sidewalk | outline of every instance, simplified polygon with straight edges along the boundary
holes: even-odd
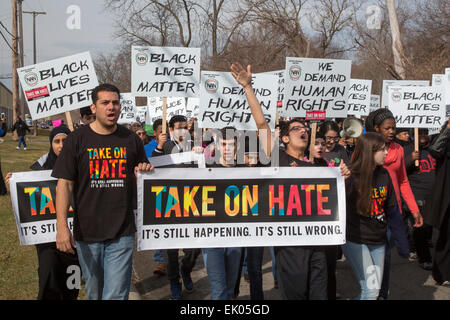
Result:
[[[392,257],[390,295],[390,299],[395,300],[450,300],[450,286],[437,286],[431,276],[431,272],[421,269],[417,262],[413,262],[400,258],[394,250]],[[167,300],[170,296],[169,282],[166,276],[155,276],[152,271],[155,265],[153,261],[153,251],[135,252],[134,259],[135,280],[133,279],[135,290],[130,295],[130,299],[140,298],[144,300]],[[348,265],[343,259],[337,262],[337,290],[342,299],[351,299],[359,294],[359,287]],[[194,282],[195,291],[191,293],[183,292],[183,299],[190,300],[209,300],[209,283],[204,267],[202,255],[199,255],[196,265],[191,275]],[[274,288],[270,254],[266,248],[263,263],[263,287],[266,300],[280,300],[279,290]],[[242,276],[240,286],[240,293],[238,300],[250,300],[249,285]],[[183,254],[180,250],[180,259]]]

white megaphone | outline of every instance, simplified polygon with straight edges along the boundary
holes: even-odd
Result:
[[[345,119],[342,125],[342,129],[344,129],[340,132],[340,136],[343,137],[357,138],[360,137],[363,132],[363,126],[362,121],[356,118],[349,118]]]

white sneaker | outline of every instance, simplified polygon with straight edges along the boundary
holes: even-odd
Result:
[[[15,148],[18,150],[20,150],[20,148],[18,147]]]
[[[24,149],[25,150],[27,150],[26,146]]]

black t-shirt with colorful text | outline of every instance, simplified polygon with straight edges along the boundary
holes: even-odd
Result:
[[[114,133],[107,135],[96,134],[89,125],[75,131],[65,140],[63,149],[58,157],[52,173],[52,177],[75,181],[73,191],[77,213],[74,217],[74,226],[73,230],[75,240],[89,242],[99,242],[116,239],[122,236],[129,235],[136,231],[133,211],[136,207],[136,179],[134,173],[134,169],[139,163],[148,162],[142,141],[135,133],[119,125]]]
[[[387,212],[388,208],[397,206],[395,191],[391,179],[387,170],[381,167],[377,167],[374,171],[372,185],[372,205],[369,217],[358,214],[356,206],[358,197],[357,185],[356,182],[359,178],[358,174],[352,174],[346,181],[346,205],[347,209],[346,236],[347,240],[356,243],[372,245],[380,245],[385,244],[387,227]]]

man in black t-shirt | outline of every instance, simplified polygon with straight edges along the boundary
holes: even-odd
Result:
[[[134,234],[136,230],[133,211],[136,207],[136,173],[154,170],[146,158],[143,144],[137,135],[117,124],[120,113],[120,92],[115,86],[104,84],[93,89],[91,110],[96,117],[94,122],[77,130],[66,139],[64,147],[54,166],[52,176],[58,179],[56,199],[57,225],[56,243],[59,250],[73,255],[76,247],[85,284],[85,289],[88,299],[115,299],[127,299],[131,282],[132,256],[134,245]],[[74,216],[73,237],[68,227],[67,216],[69,201],[73,195],[77,214]]]

